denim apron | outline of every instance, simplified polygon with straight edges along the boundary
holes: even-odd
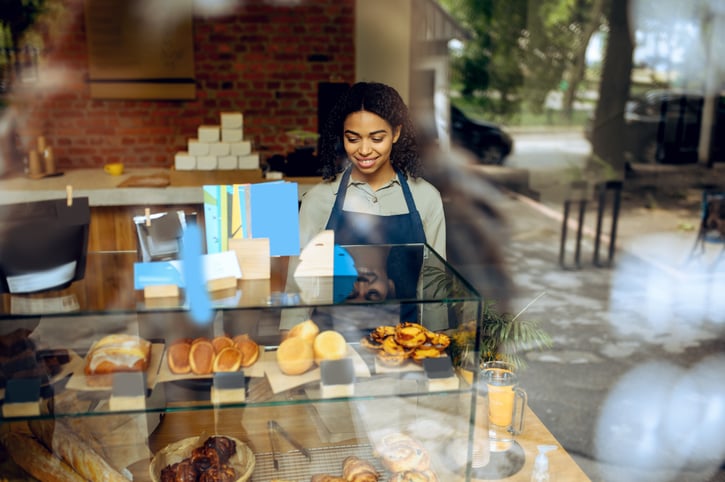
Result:
[[[335,244],[342,245],[387,244],[421,244],[427,242],[421,219],[405,177],[397,171],[398,180],[402,188],[408,211],[404,214],[383,216],[356,212],[344,211],[343,207],[350,176],[350,168],[343,173],[332,211],[325,228],[335,232]],[[396,299],[415,299],[417,282],[422,264],[423,254],[422,247],[395,246],[391,249],[388,259],[388,275],[396,287]],[[416,321],[418,316],[415,304],[401,304],[400,321]]]
[[[333,207],[326,226],[326,230],[333,230],[335,234],[335,244],[342,245],[424,243],[426,239],[421,218],[415,204],[407,182],[402,173],[397,172],[398,180],[402,188],[408,211],[404,214],[385,216],[347,211],[343,210],[351,169],[347,169],[343,174]]]

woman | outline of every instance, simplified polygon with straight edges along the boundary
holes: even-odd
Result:
[[[445,258],[445,224],[442,201],[439,192],[429,183],[420,177],[421,163],[418,155],[414,128],[407,107],[396,90],[384,84],[360,82],[353,85],[338,101],[331,111],[320,142],[320,159],[324,181],[311,189],[303,196],[300,212],[301,246],[305,246],[317,233],[327,229],[335,231],[335,243],[341,245],[427,243]]]

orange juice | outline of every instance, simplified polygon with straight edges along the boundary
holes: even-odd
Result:
[[[512,422],[515,396],[514,387],[511,385],[504,385],[504,386],[488,384],[489,410],[489,422],[500,427],[508,427]]]

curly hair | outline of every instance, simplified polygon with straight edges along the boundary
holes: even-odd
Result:
[[[392,166],[406,176],[420,177],[421,165],[418,154],[415,130],[407,107],[397,91],[388,85],[371,82],[360,82],[353,85],[341,96],[331,110],[320,139],[319,150],[319,159],[322,169],[322,177],[327,180],[334,180],[337,174],[343,170],[348,161],[343,145],[344,121],[350,114],[362,111],[374,113],[389,123],[392,128],[401,126],[401,132],[397,142],[393,144],[390,158]]]

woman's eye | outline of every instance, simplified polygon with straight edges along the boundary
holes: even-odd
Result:
[[[384,138],[372,138],[372,141],[376,143],[378,143],[383,142]]]
[[[349,143],[354,143],[360,140],[358,139],[360,138],[353,138],[349,137],[345,140]]]

